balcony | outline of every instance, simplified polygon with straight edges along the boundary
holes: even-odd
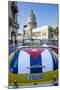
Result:
[[[12,22],[12,26],[18,29],[19,28],[19,24],[15,23],[17,22]]]
[[[17,13],[18,11],[18,9],[16,3],[13,1],[11,5],[12,12]]]
[[[19,28],[19,24],[16,22],[14,22],[9,16],[9,27],[12,26],[18,29]]]

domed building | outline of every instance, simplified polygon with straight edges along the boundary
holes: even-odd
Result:
[[[36,28],[37,28],[37,24],[35,14],[34,15],[33,10],[31,10],[30,15],[29,14],[27,24],[31,29]]]
[[[27,23],[28,24],[24,26],[24,31],[25,33],[24,34],[26,38],[29,37],[27,38],[31,38],[32,33],[32,29],[37,28],[37,24],[35,14],[34,15],[33,11],[32,9],[28,17]]]

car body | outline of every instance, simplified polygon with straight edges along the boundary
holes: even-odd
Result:
[[[58,54],[57,52],[53,52],[55,51],[51,49],[53,48],[46,47],[30,46],[26,47],[17,48],[19,49],[17,50],[11,54],[10,53],[9,60],[9,86],[13,86],[14,84],[14,82],[16,79],[18,86],[26,86],[37,85],[48,84],[52,83],[51,84],[55,83],[58,79]],[[13,60],[17,59],[16,60],[16,61]]]

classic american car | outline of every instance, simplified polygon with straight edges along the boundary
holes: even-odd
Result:
[[[17,85],[20,86],[30,86],[35,85],[33,86],[38,85],[42,85],[47,84],[45,85],[51,84],[49,85],[54,85],[55,82],[59,83],[58,82],[58,53],[54,51],[51,47],[43,47],[39,46],[41,47],[34,46],[30,47],[32,46],[29,46],[25,47],[18,48],[18,50],[17,50],[11,54],[9,56],[9,86],[13,86],[14,85],[14,81],[16,81]]]

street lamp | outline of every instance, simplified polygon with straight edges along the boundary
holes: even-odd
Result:
[[[24,45],[25,33],[25,29],[27,26],[28,25],[24,25],[23,30],[23,45]]]

